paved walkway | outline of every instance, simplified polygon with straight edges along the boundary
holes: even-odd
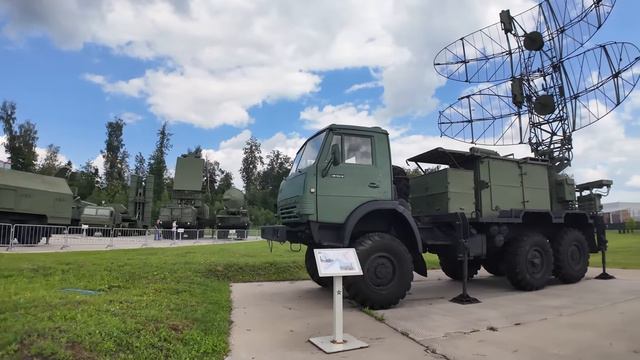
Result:
[[[349,303],[345,303],[345,331],[370,344],[370,348],[329,355],[325,354],[306,340],[311,337],[331,334],[331,292],[320,289],[310,281],[232,284],[233,303],[230,360],[257,359],[439,359],[640,359],[640,333],[637,329],[640,319],[640,271],[611,269],[618,279],[609,281],[592,280],[598,269],[590,269],[587,279],[572,285],[551,284],[539,292],[522,292],[513,290],[505,279],[492,277],[485,273],[470,283],[470,293],[483,301],[479,304],[463,306],[447,301],[460,292],[459,283],[447,279],[440,271],[432,271],[428,279],[416,276],[410,294],[396,308],[376,312],[385,319],[380,322],[365,314]]]

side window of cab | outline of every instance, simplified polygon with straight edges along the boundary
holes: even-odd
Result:
[[[372,152],[372,138],[364,136],[350,135],[346,134],[342,136],[343,140],[343,156],[345,164],[369,165],[373,165]]]

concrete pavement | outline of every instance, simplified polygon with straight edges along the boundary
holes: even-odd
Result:
[[[416,277],[410,294],[396,308],[375,312],[385,320],[381,323],[345,301],[345,331],[370,344],[370,348],[331,355],[325,354],[307,341],[309,337],[329,335],[331,331],[331,292],[320,289],[310,281],[232,284],[233,303],[230,359],[323,359],[328,358],[353,359],[603,359],[640,359],[640,330],[636,330],[640,320],[640,271],[611,269],[618,279],[609,281],[592,280],[599,270],[591,268],[587,278],[579,283],[570,285],[552,283],[542,291],[524,292],[513,290],[505,279],[492,277],[484,273],[470,283],[470,294],[482,300],[480,304],[462,306],[447,301],[460,292],[459,283],[450,280],[439,271],[431,271],[429,278]]]

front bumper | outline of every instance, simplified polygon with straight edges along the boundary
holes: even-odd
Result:
[[[265,226],[261,227],[261,238],[272,241],[277,241],[283,243],[287,241],[287,227],[283,225],[273,225],[269,226]]]

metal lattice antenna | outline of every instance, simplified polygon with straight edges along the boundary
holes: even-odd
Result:
[[[464,37],[448,46],[439,53],[435,62],[436,71],[449,79],[470,82],[499,82],[484,89],[474,89],[441,112],[438,123],[442,135],[470,143],[492,145],[529,144],[535,156],[549,159],[559,172],[570,165],[572,158],[572,133],[604,117],[625,99],[638,82],[640,70],[636,65],[640,58],[640,51],[633,44],[612,42],[599,45],[575,55],[570,56],[591,38],[607,18],[615,1],[598,0],[584,1],[580,0],[558,1],[546,0],[513,18],[507,9],[500,13],[500,22]]]

